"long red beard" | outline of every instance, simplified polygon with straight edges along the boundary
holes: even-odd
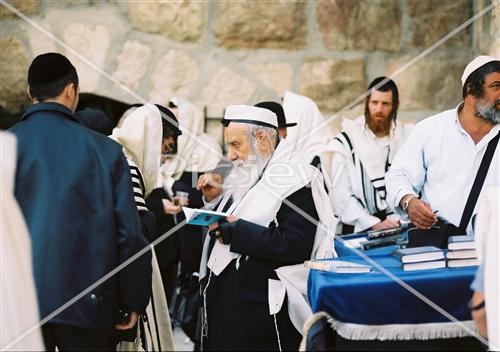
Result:
[[[368,127],[377,135],[380,134],[388,135],[389,134],[391,125],[392,119],[385,120],[384,123],[378,123],[374,122],[370,119],[368,119],[367,122]]]

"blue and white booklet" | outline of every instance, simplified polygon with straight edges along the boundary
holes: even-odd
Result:
[[[192,225],[205,226],[207,227],[212,224],[221,220],[225,220],[229,214],[223,212],[219,212],[202,209],[198,209],[183,207],[182,209],[184,213],[186,218],[187,224]]]

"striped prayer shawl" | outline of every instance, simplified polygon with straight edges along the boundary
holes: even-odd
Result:
[[[139,169],[133,161],[129,158],[127,158],[128,164],[129,164],[134,194],[134,198],[138,211],[148,211],[145,201],[144,196],[144,191],[145,187],[143,179],[141,173]]]
[[[334,138],[350,150],[352,156],[352,160],[356,168],[362,183],[363,199],[356,198],[367,210],[372,215],[379,213],[383,211],[387,214],[393,214],[386,202],[386,196],[385,177],[381,177],[370,179],[361,161],[355,152],[350,139],[346,132],[342,132],[338,137]],[[389,159],[389,153],[388,153],[384,169],[387,171],[390,166]]]

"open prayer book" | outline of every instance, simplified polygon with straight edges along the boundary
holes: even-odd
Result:
[[[350,262],[346,261],[336,260],[326,260],[322,261],[308,261],[304,262],[304,266],[308,268],[318,270],[331,272],[338,273],[367,273],[371,272],[371,266]]]
[[[221,220],[225,220],[229,214],[223,212],[219,212],[202,209],[198,209],[183,207],[182,209],[184,213],[186,218],[187,224],[192,225],[204,226],[208,226],[216,222]]]

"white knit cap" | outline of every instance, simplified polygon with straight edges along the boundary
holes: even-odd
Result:
[[[253,106],[245,105],[231,105],[226,108],[224,116],[223,122],[232,121],[253,124],[274,128],[278,128],[278,124],[277,117],[275,113],[267,109]]]
[[[485,65],[490,62],[495,61],[500,61],[500,59],[491,56],[487,56],[483,55],[484,56],[479,56],[472,60],[466,67],[461,78],[462,83],[462,87],[464,86],[467,79],[474,71]]]

